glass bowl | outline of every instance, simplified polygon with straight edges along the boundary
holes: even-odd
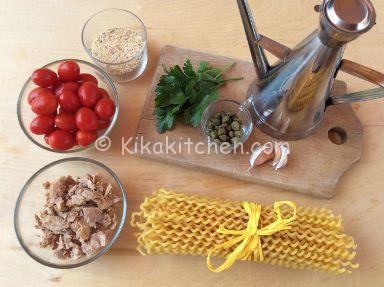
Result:
[[[144,71],[147,65],[148,58],[147,55],[147,38],[146,27],[138,16],[126,10],[114,8],[100,11],[90,17],[83,26],[81,37],[83,46],[85,50],[94,63],[106,71],[114,81],[122,83],[131,81],[139,77]],[[92,52],[92,46],[95,39],[101,34],[113,28],[128,28],[136,32],[143,39],[144,44],[141,50],[135,54],[119,62],[110,62],[95,58]]]
[[[206,108],[202,115],[201,126],[204,138],[210,141],[208,123],[209,120],[215,113],[224,111],[227,112],[231,112],[238,116],[242,123],[242,136],[239,140],[237,144],[231,144],[229,148],[233,149],[245,143],[252,131],[253,127],[252,119],[250,114],[246,108],[245,108],[239,103],[233,100],[221,100],[212,103]]]
[[[126,216],[127,205],[125,192],[121,182],[113,171],[102,163],[89,159],[77,157],[73,157],[56,161],[49,164],[37,171],[26,183],[22,189],[16,203],[14,215],[14,225],[17,237],[22,247],[33,259],[42,264],[50,267],[64,269],[79,267],[90,263],[104,254],[110,249],[117,239],[123,227]],[[104,182],[111,183],[113,192],[122,199],[118,204],[117,209],[117,225],[113,235],[107,244],[89,257],[84,256],[77,259],[58,259],[53,254],[53,250],[48,247],[44,248],[39,246],[39,238],[40,230],[35,228],[34,215],[42,209],[45,202],[45,191],[42,185],[47,181],[52,181],[62,176],[70,175],[74,178],[78,176],[84,176],[87,174],[98,174],[102,176]]]
[[[37,116],[32,111],[27,99],[29,92],[36,86],[32,81],[30,76],[25,83],[19,95],[17,106],[17,115],[20,126],[27,137],[38,146],[46,150],[59,153],[70,153],[84,150],[93,146],[93,144],[86,147],[76,146],[68,150],[54,150],[44,141],[44,135],[37,135],[32,133],[29,128],[31,121]],[[81,73],[89,73],[96,77],[98,81],[98,86],[106,90],[109,94],[111,98],[115,103],[115,113],[108,128],[99,132],[99,137],[105,137],[110,133],[117,120],[119,109],[118,97],[116,88],[113,82],[105,72],[94,64],[82,60],[74,59],[63,59],[45,65],[44,68],[48,68],[56,72],[58,67],[61,62],[69,60],[74,61],[80,66]]]

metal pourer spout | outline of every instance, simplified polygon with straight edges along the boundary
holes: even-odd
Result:
[[[260,40],[260,35],[258,34],[250,8],[247,0],[237,0],[237,2],[243,24],[247,39],[251,54],[253,62],[255,67],[256,73],[259,79],[263,78],[267,73],[270,68],[270,66],[264,52],[263,48],[256,42]]]

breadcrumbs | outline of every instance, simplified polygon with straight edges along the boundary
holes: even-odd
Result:
[[[92,44],[92,48],[91,52],[93,57],[104,63],[103,66],[109,73],[119,75],[131,72],[139,66],[142,55],[129,60],[144,49],[145,42],[141,35],[129,28],[123,27],[116,27],[108,30],[98,35]]]

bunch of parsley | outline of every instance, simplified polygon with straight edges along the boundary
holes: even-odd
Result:
[[[211,67],[207,61],[201,61],[196,72],[189,59],[187,59],[182,69],[178,65],[168,68],[163,65],[165,74],[161,76],[156,88],[155,109],[153,113],[157,120],[157,129],[159,133],[163,133],[168,130],[171,130],[177,117],[180,116],[185,124],[196,128],[200,123],[203,112],[210,103],[217,100],[219,96],[218,89],[228,81],[233,80],[239,80],[243,78],[224,79],[223,74],[231,69],[235,64],[235,62],[222,70],[218,68]]]

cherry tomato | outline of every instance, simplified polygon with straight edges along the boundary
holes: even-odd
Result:
[[[58,84],[54,86],[50,86],[46,88],[50,91],[50,92],[54,94],[56,90],[56,89],[59,84]]]
[[[80,87],[78,93],[79,99],[83,106],[89,107],[93,107],[97,102],[99,98],[99,89],[95,83],[91,82],[84,82]]]
[[[27,99],[29,104],[31,105],[32,101],[38,96],[44,93],[51,93],[50,89],[42,87],[37,87],[35,88],[29,92]]]
[[[110,99],[110,97],[108,93],[105,89],[101,88],[99,88],[99,92],[100,98],[106,98]]]
[[[55,117],[54,121],[56,126],[61,129],[63,130],[70,131],[76,131],[77,129],[75,118],[75,115],[72,113],[62,112],[64,113],[60,113]]]
[[[81,146],[87,146],[94,142],[95,142],[98,137],[98,135],[96,131],[77,131],[76,136],[76,142]]]
[[[57,89],[55,91],[55,95],[58,96],[64,92],[71,92],[77,94],[80,86],[81,85],[76,82],[67,82],[59,85]]]
[[[64,130],[55,130],[47,136],[47,140],[46,140],[51,147],[52,149],[59,150],[67,150],[72,148],[75,144],[75,136],[69,132]]]
[[[60,64],[58,68],[58,74],[60,78],[61,79],[65,81],[74,81],[78,79],[80,72],[80,68],[78,64],[76,62],[72,61],[67,61],[60,63]]]
[[[32,111],[37,114],[42,115],[47,115],[54,114],[57,110],[58,105],[58,101],[56,97],[51,93],[45,93],[38,96],[32,100],[31,107]]]
[[[32,133],[40,135],[45,134],[47,134],[53,131],[55,125],[54,118],[53,116],[49,115],[38,115],[30,124],[30,129]]]
[[[105,120],[109,119],[114,115],[115,109],[115,105],[113,101],[109,99],[103,98],[98,101],[94,109],[96,113],[100,119],[105,119]]]
[[[110,123],[110,120],[100,119],[99,118],[98,126],[98,130],[103,130],[109,127]]]
[[[90,74],[86,73],[81,73],[78,78],[78,81],[76,81],[80,84],[83,84],[85,82],[92,82],[96,84],[97,86],[98,82],[97,78]]]
[[[38,69],[33,72],[31,77],[33,82],[37,85],[41,87],[45,87],[56,86],[57,82],[58,82],[58,78],[57,74],[53,71],[47,68],[41,68],[39,69]]]
[[[93,131],[97,130],[98,126],[98,122],[99,120],[96,113],[91,109],[86,107],[82,107],[77,111],[75,116],[76,124],[79,129],[83,131]]]
[[[49,134],[45,134],[44,137],[44,139],[47,145],[48,144],[49,146]]]
[[[58,97],[58,100],[62,110],[68,112],[76,112],[81,106],[81,105],[80,101],[77,95],[72,92],[71,92],[67,91],[69,92],[65,92],[61,93]]]

